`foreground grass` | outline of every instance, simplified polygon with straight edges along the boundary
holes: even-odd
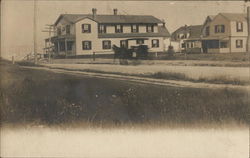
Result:
[[[237,124],[248,124],[249,104],[248,93],[242,90],[220,89],[181,88],[140,84],[136,84],[124,81],[108,80],[93,78],[86,78],[61,74],[56,74],[51,72],[26,69],[4,63],[1,63],[0,67],[1,79],[0,91],[1,123],[14,123],[23,124],[30,123],[51,125],[70,124],[77,123],[91,125],[105,125],[109,126],[145,124],[175,125],[212,124],[222,124],[226,122],[233,122]]]

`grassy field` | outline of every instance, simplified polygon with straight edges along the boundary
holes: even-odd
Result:
[[[227,123],[248,124],[249,104],[249,100],[247,91],[241,90],[231,90],[230,88],[220,89],[180,88],[132,83],[128,81],[121,81],[93,78],[85,78],[81,76],[75,76],[62,74],[58,74],[46,71],[26,69],[5,62],[1,62],[0,68],[1,78],[0,92],[1,118],[2,123],[13,123],[24,124],[28,123],[52,125],[68,124],[70,125],[79,124],[83,125],[112,126],[143,124],[177,126],[188,126],[198,124],[220,124]]]
[[[249,53],[243,52],[245,53],[216,53],[198,54],[188,54],[178,53],[174,54],[174,56],[170,59],[173,60],[197,60],[214,61],[249,61],[250,57]],[[167,59],[169,58],[165,55],[161,55],[157,58],[160,59]]]

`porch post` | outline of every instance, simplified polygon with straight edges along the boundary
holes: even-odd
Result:
[[[58,40],[57,42],[57,51],[58,55],[60,51],[60,45]]]
[[[229,36],[228,47],[229,45],[229,52],[232,53],[232,52],[231,43],[232,45],[231,40],[231,36]]]
[[[65,48],[66,58],[67,56],[67,39],[65,39]]]

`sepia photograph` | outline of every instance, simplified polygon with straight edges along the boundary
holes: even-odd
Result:
[[[106,0],[1,0],[0,43],[0,157],[6,158],[21,157],[34,158],[32,157],[127,158],[250,158],[250,133],[249,129],[250,119],[250,1],[188,1],[172,1]]]

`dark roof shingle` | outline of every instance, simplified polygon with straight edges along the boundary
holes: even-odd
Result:
[[[241,13],[219,13],[226,18],[231,21],[246,21],[247,19],[247,14]]]
[[[155,17],[150,15],[95,15],[95,17],[94,18],[92,14],[61,14],[55,23],[55,25],[59,22],[61,18],[65,18],[68,22],[75,23],[80,20],[85,18],[89,18],[99,23],[162,23],[164,22]]]
[[[171,38],[174,39],[176,38],[176,34],[183,33],[190,33],[189,39],[190,38],[199,38],[202,32],[203,25],[192,25],[188,26],[183,26],[179,28],[173,33],[172,34]]]

